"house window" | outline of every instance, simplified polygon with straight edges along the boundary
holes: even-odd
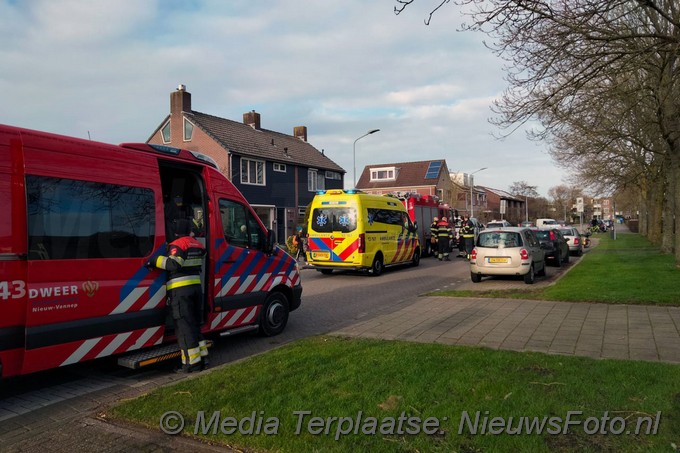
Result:
[[[313,192],[320,190],[325,190],[325,180],[324,175],[319,173],[317,169],[308,169],[308,190]]]
[[[342,178],[340,173],[339,172],[327,171],[325,173],[325,178],[328,179],[337,180],[341,180]]]
[[[278,172],[282,172],[285,173],[286,171],[286,166],[285,164],[277,163],[273,163],[273,170]]]
[[[162,128],[161,130],[163,143],[167,144],[171,142],[171,131],[170,122],[168,121]]]
[[[194,125],[189,121],[185,118],[184,119],[184,141],[191,141],[193,132]]]
[[[370,181],[395,180],[395,176],[396,172],[394,167],[386,167],[382,168],[374,168],[370,170]]]
[[[264,161],[241,158],[241,183],[246,184],[261,185],[265,185],[265,165]]]

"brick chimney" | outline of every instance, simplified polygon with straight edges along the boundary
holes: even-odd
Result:
[[[170,97],[171,107],[170,114],[172,115],[176,114],[181,116],[181,112],[191,112],[191,94],[186,91],[186,85],[180,84],[176,90],[177,91],[172,92]]]
[[[260,114],[253,110],[243,114],[243,123],[250,126],[256,130],[260,130],[261,126],[260,118]]]
[[[305,142],[307,142],[307,127],[305,126],[296,126],[295,128],[294,126],[294,131],[293,136]]]

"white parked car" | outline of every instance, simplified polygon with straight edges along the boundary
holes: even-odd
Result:
[[[487,229],[492,228],[500,228],[511,227],[512,225],[511,223],[506,220],[493,220],[489,222],[488,222],[486,226]]]
[[[584,240],[581,236],[580,232],[576,228],[569,226],[565,227],[559,228],[559,230],[567,241],[570,253],[580,257],[583,254]]]
[[[478,284],[484,276],[501,275],[515,275],[524,277],[524,282],[528,284],[534,283],[536,275],[545,275],[546,270],[545,253],[532,229],[520,227],[505,227],[507,228],[487,229],[480,232],[471,255],[470,263],[471,281]]]

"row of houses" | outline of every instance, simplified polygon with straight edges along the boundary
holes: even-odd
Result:
[[[365,167],[357,183],[357,188],[368,193],[379,194],[398,194],[413,193],[438,197],[442,202],[448,204],[462,216],[474,216],[484,223],[496,219],[505,219],[517,223],[525,218],[525,200],[517,197],[505,191],[475,184],[471,174],[450,172],[445,160],[426,160],[422,161],[372,165]]]
[[[307,127],[303,125],[294,127],[291,135],[263,128],[260,112],[252,111],[244,113],[241,122],[231,120],[193,110],[191,93],[181,84],[170,96],[170,111],[146,142],[171,146],[200,152],[209,156],[216,162],[219,168],[245,196],[265,225],[274,230],[280,239],[289,236],[304,219],[306,208],[318,190],[339,189],[344,187],[345,170],[307,141]],[[469,215],[471,209],[482,222],[503,218],[513,221],[523,220],[524,201],[504,191],[472,184],[472,175],[450,173],[444,160],[422,161],[373,165],[365,167],[356,185],[358,189],[377,194],[414,192],[424,195],[436,196],[459,211],[460,215]]]

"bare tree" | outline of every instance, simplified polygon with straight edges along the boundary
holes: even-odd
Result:
[[[493,122],[510,133],[530,120],[539,119],[541,127],[531,131],[531,138],[549,140],[553,145],[552,156],[581,164],[581,180],[595,187],[606,188],[641,187],[648,210],[648,233],[660,232],[663,248],[675,251],[676,265],[680,266],[680,234],[675,234],[674,222],[680,207],[680,66],[680,4],[675,0],[580,0],[560,1],[538,0],[453,0],[470,16],[466,29],[486,32],[493,40],[486,45],[506,62],[507,89],[494,106],[497,116]],[[436,0],[429,19],[444,3]],[[414,0],[400,2],[403,10]]]

